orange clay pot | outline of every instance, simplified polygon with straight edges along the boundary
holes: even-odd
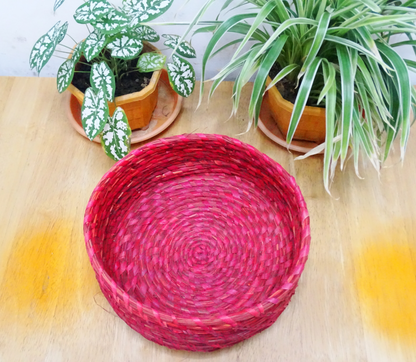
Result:
[[[297,140],[314,141],[312,142],[322,143],[325,141],[326,129],[326,125],[325,108],[306,106],[304,110],[295,133],[293,139]],[[294,105],[283,98],[277,88],[275,86],[268,90],[270,108],[272,116],[283,135],[286,138]],[[272,79],[268,76],[266,83],[267,87],[271,83]]]
[[[158,89],[157,85],[161,74],[161,70],[154,72],[149,84],[145,88],[138,92],[116,97],[114,102],[108,102],[110,115],[114,113],[116,106],[120,106],[125,112],[132,130],[143,128],[147,126],[152,118],[152,114],[157,104],[158,96]],[[84,99],[84,93],[82,92],[71,83],[68,88],[68,89],[77,99],[81,106]],[[157,48],[147,42],[143,42],[144,46],[143,49],[143,53],[155,51],[160,52]]]

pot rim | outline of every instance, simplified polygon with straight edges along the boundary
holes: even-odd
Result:
[[[274,86],[268,90],[268,92],[273,93],[280,107],[281,107],[288,111],[292,112],[294,107],[294,104],[287,100],[283,98],[276,86]],[[326,111],[327,110],[323,107],[305,106],[303,113],[304,115],[308,115],[321,117],[325,117]],[[266,86],[268,86],[272,81],[272,79],[268,75],[266,82]]]

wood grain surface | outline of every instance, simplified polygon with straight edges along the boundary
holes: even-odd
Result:
[[[279,361],[290,362],[363,361],[386,362],[416,361],[416,137],[411,135],[406,158],[401,166],[397,154],[391,157],[379,177],[369,164],[361,166],[361,180],[355,176],[351,161],[343,172],[338,170],[332,189],[332,197],[325,192],[322,182],[322,155],[299,161],[294,160],[298,154],[291,153],[272,142],[256,128],[246,133],[247,109],[241,108],[238,115],[230,120],[232,83],[224,82],[208,105],[206,101],[195,111],[198,101],[196,93],[186,100],[178,118],[160,137],[196,132],[225,134],[252,145],[278,162],[295,177],[303,193],[310,212],[312,240],[309,259],[295,295],[288,307],[272,327],[250,339],[230,348],[206,354],[170,350],[148,341],[132,330],[115,314],[101,293],[86,254],[82,232],[83,214],[91,192],[102,176],[113,164],[98,145],[86,140],[72,129],[63,110],[63,97],[56,92],[55,78],[0,78],[0,361],[124,361],[164,362],[201,361],[229,362],[236,361],[258,362]],[[242,93],[242,104],[248,104],[250,88]]]

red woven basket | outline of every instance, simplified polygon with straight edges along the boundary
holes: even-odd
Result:
[[[197,351],[209,351],[229,346],[248,338],[272,325],[287,305],[294,292],[308,255],[310,238],[309,218],[305,202],[295,180],[277,163],[251,146],[226,136],[216,135],[192,134],[156,140],[132,152],[116,164],[102,179],[95,189],[87,206],[84,223],[84,232],[88,253],[102,291],[116,312],[128,325],[148,339],[170,348]]]

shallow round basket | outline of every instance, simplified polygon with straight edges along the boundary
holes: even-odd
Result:
[[[310,238],[309,218],[305,202],[295,180],[277,163],[251,146],[229,137],[218,135],[192,134],[157,140],[133,151],[113,167],[102,179],[94,191],[87,206],[84,223],[84,232],[88,253],[102,291],[116,312],[128,325],[148,339],[170,348],[197,351],[209,351],[230,346],[250,337],[272,325],[287,305],[294,292],[308,255]]]

